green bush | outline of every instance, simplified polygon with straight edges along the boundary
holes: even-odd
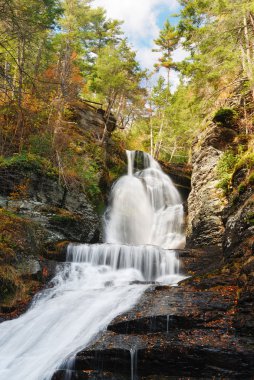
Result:
[[[217,165],[217,175],[219,180],[218,187],[223,189],[226,193],[227,192],[230,184],[235,165],[236,165],[238,159],[238,155],[235,155],[233,151],[232,150],[228,150],[223,153]]]
[[[245,168],[250,169],[254,168],[254,152],[247,151],[241,155],[238,160],[235,166],[235,170],[238,170],[245,167]]]
[[[37,135],[32,135],[29,140],[30,148],[30,153],[39,156],[46,158],[48,158],[52,156],[52,138],[51,134],[47,133],[49,134]]]
[[[238,187],[238,195],[244,192],[249,184],[254,184],[254,170],[253,172],[254,164],[254,154],[251,150],[244,151],[242,146],[238,146],[238,152],[236,155],[232,150],[228,150],[223,153],[217,165],[217,174],[219,181],[218,187],[223,189],[227,193],[232,179],[235,173],[242,169],[247,169],[246,171],[245,178]]]

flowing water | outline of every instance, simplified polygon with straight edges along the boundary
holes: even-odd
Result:
[[[106,241],[110,243],[131,244],[135,245],[140,244],[152,244],[167,249],[176,249],[183,248],[185,244],[185,238],[182,232],[183,214],[183,208],[180,195],[170,179],[161,169],[158,163],[149,155],[142,152],[131,151],[127,151],[128,161],[128,175],[121,177],[112,189],[110,205],[106,214]],[[145,168],[135,172],[135,165]]]
[[[105,244],[87,245],[69,245],[66,262],[60,265],[50,287],[35,298],[29,310],[19,318],[0,324],[0,380],[49,380],[56,369],[83,348],[118,315],[126,311],[134,305],[148,286],[144,282],[155,281],[175,285],[182,277],[179,273],[179,263],[174,251],[168,250],[184,247],[184,237],[182,233],[183,213],[180,196],[171,181],[161,170],[157,162],[148,155],[135,152],[128,152],[128,175],[122,177],[113,187],[110,205],[105,216]],[[134,378],[134,356],[132,353],[132,364],[131,377]]]

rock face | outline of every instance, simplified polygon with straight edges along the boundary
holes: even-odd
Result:
[[[164,162],[160,162],[163,171],[170,176],[170,177],[180,193],[184,202],[187,202],[187,199],[189,195],[191,188],[191,174],[192,170],[191,166],[178,164],[168,164]]]
[[[73,120],[75,120],[81,128],[92,133],[96,139],[101,140],[102,136],[103,137],[105,125],[107,124],[107,131],[109,135],[114,131],[117,125],[116,120],[111,113],[108,118],[106,115],[106,112],[100,108],[98,109],[94,107],[89,103],[79,101],[78,103],[72,105],[72,109],[73,107],[74,115]]]
[[[232,143],[237,133],[230,129],[212,125],[198,137],[193,146],[192,163],[193,167],[191,183],[192,188],[188,200],[188,219],[187,240],[188,246],[209,246],[213,245],[221,247],[223,239],[224,227],[222,219],[222,214],[227,201],[223,194],[222,190],[217,188],[218,181],[216,173],[216,166],[221,155]]]
[[[55,176],[43,174],[33,170],[29,170],[13,165],[7,168],[0,168],[0,295],[0,318],[12,318],[24,311],[36,291],[40,290],[55,272],[56,261],[65,260],[65,251],[69,241],[89,243],[98,242],[101,236],[101,227],[99,218],[91,202],[85,193],[74,187],[64,188]]]
[[[223,214],[225,226],[225,231],[223,243],[224,253],[224,261],[232,267],[231,271],[236,271],[237,282],[240,289],[239,293],[237,325],[242,332],[253,335],[254,327],[254,239],[254,188],[251,183],[244,187],[239,187],[237,178],[244,177],[243,173],[237,172],[234,176],[232,181],[233,191],[230,201]],[[245,168],[241,168],[240,172],[246,172]]]
[[[47,176],[39,173],[21,170],[17,167],[13,166],[8,171],[4,170],[0,171],[1,180],[0,193],[1,206],[19,215],[25,216],[37,223],[44,229],[45,243],[55,243],[66,240],[88,243],[99,239],[100,231],[100,222],[92,204],[87,197],[85,193],[80,191],[80,189],[70,188],[66,189],[58,180],[56,177]],[[15,193],[16,188],[26,182],[26,194],[21,197],[13,197],[10,195]]]
[[[231,180],[231,188],[226,198],[217,187],[216,165],[224,149],[234,148],[236,132],[227,128],[211,125],[209,129],[202,134],[193,146],[193,165],[192,188],[188,202],[189,213],[188,220],[188,245],[193,246],[208,246],[215,245],[221,248],[223,252],[224,269],[220,273],[222,282],[226,273],[233,277],[238,288],[237,311],[235,317],[235,325],[242,334],[253,335],[254,321],[254,258],[254,192],[253,181],[249,180],[253,174],[254,167],[252,161],[243,162],[235,172]],[[254,140],[249,139],[249,144]]]

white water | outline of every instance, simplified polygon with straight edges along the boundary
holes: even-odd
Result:
[[[149,154],[132,151],[127,151],[128,159],[128,175],[121,177],[112,190],[111,204],[106,215],[106,241],[109,243],[120,243],[137,245],[142,244],[150,244],[159,246],[168,249],[180,249],[185,247],[185,237],[182,232],[183,216],[184,216],[182,202],[181,198],[177,190],[168,176],[164,174],[159,165]],[[144,169],[134,172],[135,160],[139,162],[142,161]]]
[[[173,252],[155,246],[159,245],[169,248],[174,248],[183,244],[184,238],[181,232],[182,219],[183,215],[179,196],[171,182],[161,171],[157,163],[147,155],[143,156],[146,170],[134,172],[135,153],[129,152],[129,175],[120,179],[113,189],[112,204],[108,210],[106,231],[107,241],[115,244],[87,245],[69,245],[66,263],[60,265],[58,271],[49,288],[36,297],[30,309],[22,316],[17,319],[0,324],[0,380],[49,380],[54,372],[68,357],[72,357],[83,348],[118,315],[126,311],[134,305],[147,287],[142,281],[158,281],[174,285],[183,277],[179,275],[179,263]]]

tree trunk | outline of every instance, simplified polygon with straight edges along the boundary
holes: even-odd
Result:
[[[114,105],[117,98],[117,93],[116,93],[113,91],[109,101],[108,104],[107,109],[105,113],[105,124],[103,134],[101,141],[102,145],[103,143],[107,143],[108,134],[107,125],[108,127],[108,122],[110,117],[111,111]]]
[[[249,79],[252,80],[252,65],[251,56],[250,43],[248,29],[247,20],[246,15],[244,15],[243,20],[244,29],[245,43],[246,48],[247,66],[247,74]]]
[[[170,161],[169,162],[171,163],[175,153],[177,147],[176,140],[174,142],[174,146],[172,151],[171,154]]]
[[[153,158],[153,128],[152,123],[152,119],[150,116],[150,153]]]
[[[164,126],[165,112],[163,112],[163,114],[161,122],[159,131],[158,136],[158,140],[156,144],[155,149],[154,158],[157,159],[158,159],[159,154],[162,142],[162,133]]]

